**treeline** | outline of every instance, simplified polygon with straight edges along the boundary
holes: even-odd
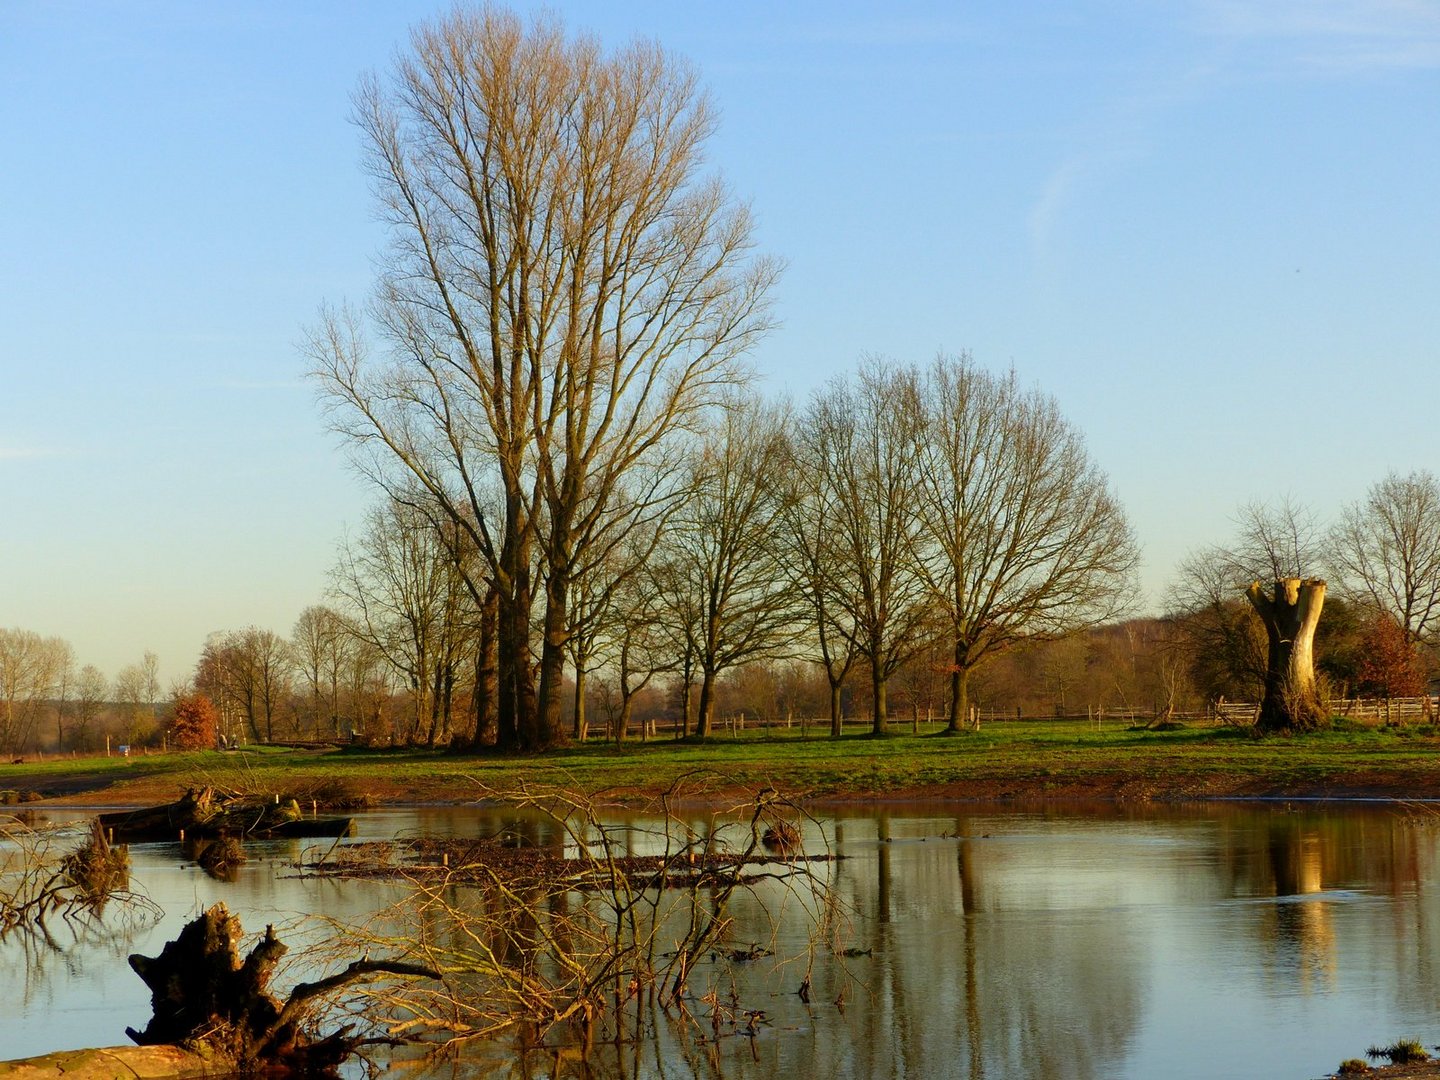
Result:
[[[568,738],[704,733],[728,721],[841,729],[841,720],[880,717],[903,728],[955,719],[957,682],[977,712],[1031,717],[1106,711],[1164,716],[1260,697],[1266,664],[1266,635],[1243,593],[1249,580],[1328,575],[1333,584],[1317,638],[1317,666],[1334,697],[1407,697],[1424,693],[1435,670],[1434,627],[1440,608],[1440,484],[1427,472],[1388,476],[1328,526],[1292,502],[1241,507],[1230,543],[1197,549],[1176,569],[1163,617],[1100,620],[1097,607],[1071,607],[1068,627],[1052,611],[1038,620],[1041,576],[1025,578],[1029,591],[994,589],[986,606],[947,603],[958,576],[939,541],[926,535],[916,487],[937,477],[923,453],[895,456],[916,470],[869,489],[911,493],[893,509],[912,511],[893,548],[869,547],[863,566],[846,559],[862,529],[885,520],[885,509],[858,498],[848,519],[828,461],[802,456],[836,397],[854,402],[868,384],[874,407],[846,411],[856,423],[925,425],[879,403],[900,400],[892,379],[923,401],[925,373],[871,363],[850,383],[834,383],[803,412],[738,401],[693,445],[693,460],[676,474],[695,479],[648,532],[630,532],[611,558],[580,578],[567,624],[567,674],[558,693]],[[472,604],[454,550],[416,498],[387,500],[343,547],[333,576],[332,607],[307,608],[288,639],[253,629],[212,637],[196,678],[247,738],[361,736],[383,742],[469,745],[499,742],[494,706],[495,609]],[[996,581],[996,537],[1012,558],[1024,545],[998,524],[979,519],[969,529],[992,546],[972,543],[973,593]],[[884,652],[868,640],[866,571],[885,567]],[[957,663],[957,628],[989,628],[984,652],[971,642],[968,672]],[[1106,605],[1128,599],[1112,590]]]
[[[0,628],[0,754],[22,753],[42,747],[76,752],[103,749],[107,736],[118,742],[143,742],[160,737],[164,718],[157,654],[146,650],[140,662],[124,666],[112,680],[93,664],[79,665],[74,648],[67,640],[17,628]]]

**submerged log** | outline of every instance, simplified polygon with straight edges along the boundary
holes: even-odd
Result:
[[[100,827],[118,843],[133,843],[176,840],[186,837],[207,838],[230,836],[253,839],[348,836],[354,831],[354,819],[347,817],[305,818],[294,799],[282,802],[274,797],[228,797],[208,787],[187,790],[179,800],[159,806],[100,814]]]

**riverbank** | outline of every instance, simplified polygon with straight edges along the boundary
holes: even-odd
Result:
[[[604,794],[618,803],[639,802],[679,786],[685,799],[718,805],[768,786],[822,805],[934,799],[1004,802],[1084,801],[1117,803],[1227,799],[1440,799],[1440,735],[1430,728],[1357,728],[1302,736],[1258,738],[1239,729],[1215,728],[1160,731],[1097,728],[1082,721],[1018,721],[991,725],[980,732],[946,737],[932,731],[882,736],[851,734],[834,740],[815,727],[728,734],[700,743],[657,740],[619,745],[592,742],[538,755],[455,754],[421,750],[255,748],[118,757],[55,757],[0,765],[0,800],[92,806],[130,806],[167,801],[186,787],[207,784],[240,791],[281,793],[333,809],[381,805],[467,803],[523,783],[561,786]]]

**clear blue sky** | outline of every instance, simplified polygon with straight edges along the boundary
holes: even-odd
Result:
[[[1126,503],[1145,551],[1144,585],[1156,597],[1188,548],[1224,538],[1237,503],[1289,494],[1328,517],[1390,469],[1440,468],[1440,8],[1435,0],[954,3],[657,3],[549,4],[610,44],[647,34],[697,64],[724,117],[710,156],[758,214],[762,245],[790,263],[776,299],[783,325],[753,357],[773,388],[801,396],[869,351],[911,361],[962,348],[1055,394]],[[186,0],[6,0],[0,14],[0,624],[62,636],[109,674],[153,648],[168,680],[188,673],[208,632],[256,623],[287,634],[301,608],[321,599],[342,529],[359,521],[369,496],[322,425],[296,344],[322,301],[364,300],[379,242],[347,99],[361,72],[386,66],[412,25],[449,7],[419,0],[196,3]]]

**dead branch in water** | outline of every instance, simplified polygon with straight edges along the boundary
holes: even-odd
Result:
[[[33,823],[13,815],[0,815],[0,939],[15,931],[34,932],[54,944],[50,927],[57,918],[74,927],[100,921],[108,902],[115,899],[140,918],[158,917],[158,911],[148,899],[129,890],[129,848],[110,844],[103,831],[93,821],[83,841],[75,845],[75,829]]]
[[[345,943],[372,939],[443,975],[438,982],[362,989],[367,1017],[387,1017],[383,1027],[392,1036],[424,1038],[447,1050],[509,1034],[532,1047],[552,1037],[584,1054],[598,1042],[632,1042],[641,1028],[661,1017],[693,1026],[693,1011],[728,978],[731,967],[776,954],[776,964],[799,961],[807,974],[817,943],[835,930],[837,913],[817,868],[831,857],[822,830],[790,800],[768,789],[723,813],[682,813],[696,787],[688,777],[655,800],[651,818],[619,817],[603,795],[586,795],[565,789],[522,785],[505,793],[482,787],[482,796],[516,812],[515,824],[501,837],[453,841],[418,840],[390,848],[359,847],[358,853],[306,865],[306,871],[398,879],[409,886],[408,896],[360,934],[347,927]],[[763,915],[768,941],[733,943],[731,900],[743,891]],[[810,929],[810,943],[801,957],[786,957],[773,939],[784,911],[799,907]],[[795,845],[791,855],[766,852],[764,836],[782,824]],[[823,853],[800,852],[800,823]],[[701,965],[707,966],[708,988],[691,988]]]

